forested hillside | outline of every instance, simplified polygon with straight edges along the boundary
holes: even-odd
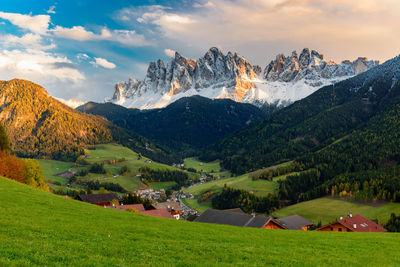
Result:
[[[240,131],[232,136],[225,138],[203,154],[202,158],[209,160],[221,158],[223,167],[231,170],[235,173],[242,173],[258,169],[321,150],[335,142],[346,138],[355,130],[366,126],[370,119],[381,112],[389,112],[389,105],[393,105],[399,101],[393,98],[400,94],[397,90],[400,65],[400,58],[396,58],[378,67],[352,78],[331,86],[324,87],[308,97],[295,103],[288,107],[276,112],[262,121]]]
[[[127,131],[114,125],[102,117],[82,113],[70,108],[51,97],[43,87],[25,80],[14,79],[0,82],[0,121],[4,126],[9,137],[12,150],[18,155],[26,157],[36,157],[69,160],[75,160],[77,156],[82,153],[85,146],[101,143],[116,141],[154,159],[172,162],[177,160],[170,154],[154,145],[144,138],[132,131]]]
[[[218,157],[222,159],[222,166],[236,173],[241,173],[257,169],[287,160],[295,160],[294,166],[303,172],[290,175],[280,181],[279,198],[293,203],[331,194],[369,201],[383,200],[400,201],[400,187],[399,172],[400,154],[399,150],[400,144],[400,56],[367,72],[345,81],[321,89],[307,98],[298,102],[274,114],[257,124],[223,140],[211,150],[204,154],[203,158],[211,159]]]
[[[135,109],[129,109],[109,103],[102,104],[90,103],[77,108],[79,111],[103,116],[119,126],[132,130],[150,139],[155,141],[177,153],[184,154],[192,154],[197,152],[199,148],[203,148],[216,142],[223,137],[235,131],[258,121],[266,116],[266,112],[255,106],[248,104],[239,103],[225,99],[219,99],[213,100],[198,96],[193,96],[181,99],[162,109],[147,110],[139,111]]]

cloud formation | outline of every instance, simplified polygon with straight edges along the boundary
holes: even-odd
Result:
[[[26,30],[28,30],[35,33],[41,34],[45,34],[47,31],[49,26],[50,20],[50,16],[48,15],[34,15],[36,16],[14,13],[12,13],[0,12],[0,18],[7,20],[14,25]]]
[[[174,57],[175,53],[175,51],[170,49],[164,49],[164,53],[168,56],[170,57]]]
[[[117,66],[114,63],[110,62],[107,60],[103,58],[95,57],[94,56],[94,61],[93,61],[90,63],[97,67],[98,66],[108,69],[113,69]]]
[[[398,52],[400,29],[400,21],[398,17],[400,10],[400,3],[396,0],[355,0],[351,1],[343,0],[215,0],[195,2],[193,9],[187,10],[172,9],[158,5],[147,7],[139,15],[137,10],[121,10],[127,19],[134,20],[142,24],[153,25],[163,39],[164,45],[173,43],[184,51],[203,51],[212,46],[218,45],[228,50],[237,50],[257,64],[265,64],[266,58],[271,58],[278,53],[288,53],[292,50],[308,47],[319,50],[336,60],[349,59],[359,56],[366,56],[378,59],[387,59],[395,56]]]

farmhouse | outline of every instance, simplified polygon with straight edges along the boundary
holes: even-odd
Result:
[[[197,222],[210,223],[231,225],[233,226],[250,227],[268,229],[286,229],[288,228],[273,218],[271,217],[259,216],[255,216],[243,213],[211,209],[209,209],[204,212],[198,217],[193,221]]]
[[[92,204],[98,205],[101,206],[111,206],[111,202],[116,199],[118,199],[117,195],[113,193],[110,193],[106,194],[82,194],[77,196],[77,200],[78,200]]]
[[[355,215],[349,214],[348,217],[344,218],[341,217],[338,221],[333,222],[327,225],[321,227],[316,231],[321,231],[342,232],[387,232],[387,230],[381,226],[372,221],[367,219],[360,215]]]
[[[165,209],[154,209],[152,210],[148,210],[140,212],[138,213],[151,216],[166,218],[169,218],[174,219],[173,215],[171,215],[171,213]]]
[[[163,202],[157,203],[153,205],[156,209],[165,209],[170,212],[173,217],[178,220],[180,219],[180,216],[182,213],[183,208],[181,207],[179,202],[169,201],[167,202]]]
[[[286,226],[288,229],[293,230],[302,230],[306,231],[310,229],[308,228],[313,225],[313,222],[310,221],[298,215],[292,215],[290,216],[284,217],[277,219],[277,221]]]

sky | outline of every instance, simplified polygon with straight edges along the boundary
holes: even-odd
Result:
[[[400,52],[400,1],[396,0],[201,0],[190,1],[186,0],[157,1],[153,0],[56,0],[0,0],[0,80],[19,78],[31,80],[43,86],[53,96],[66,99],[101,101],[112,96],[114,85],[120,81],[127,81],[131,76],[143,80],[149,62],[160,58],[166,61],[178,51],[185,56],[198,59],[212,46],[220,47],[223,52],[235,51],[263,68],[279,53],[288,54],[294,50],[300,51],[305,47],[319,51],[329,60],[339,62],[345,59],[353,60],[360,56],[383,61],[397,56]]]

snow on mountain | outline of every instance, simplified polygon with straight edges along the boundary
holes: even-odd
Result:
[[[62,98],[53,97],[55,98],[55,99],[68,106],[74,109],[84,104],[85,102],[73,99],[66,100]]]
[[[303,49],[299,56],[295,50],[290,56],[280,54],[263,69],[257,65],[251,65],[248,60],[236,53],[228,52],[225,56],[220,49],[213,47],[207,51],[205,55],[197,61],[184,57],[177,51],[167,64],[160,60],[149,64],[146,77],[143,81],[132,78],[127,82],[119,82],[114,89],[114,95],[109,101],[128,107],[133,107],[143,109],[159,108],[164,107],[180,98],[195,95],[211,98],[228,98],[240,102],[252,103],[256,105],[271,104],[284,106],[309,95],[321,87],[343,80],[363,72],[379,64],[379,61],[370,61],[363,57],[351,62],[347,60],[339,64],[331,61],[327,62],[323,55],[313,50]]]

